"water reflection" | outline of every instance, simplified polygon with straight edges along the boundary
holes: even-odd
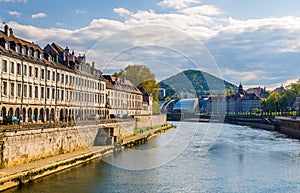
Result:
[[[271,132],[242,126],[230,125],[224,124],[220,134],[216,142],[211,147],[211,142],[214,136],[208,137],[202,137],[208,132],[204,129],[208,126],[206,123],[183,123],[187,131],[197,128],[187,148],[178,156],[171,161],[160,167],[149,170],[143,170],[139,171],[122,169],[108,164],[102,161],[94,161],[83,166],[50,176],[24,186],[20,190],[14,189],[7,192],[43,192],[47,193],[60,192],[90,192],[94,193],[99,192],[300,192],[300,144],[298,140],[289,139],[282,135],[275,132]],[[180,143],[173,145],[165,142],[175,136],[176,129],[175,129],[153,139],[146,144],[133,149],[138,150],[143,150],[156,149],[164,144],[163,152],[152,153],[145,157],[139,157],[137,162],[143,162],[147,163],[160,161],[162,155],[168,156],[168,151],[176,151]],[[110,156],[108,158],[120,162],[128,159],[132,154],[130,150],[126,150]],[[133,159],[126,164],[137,164],[136,160]]]

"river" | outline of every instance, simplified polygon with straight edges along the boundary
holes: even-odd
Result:
[[[72,193],[123,192],[227,192],[300,192],[300,142],[277,133],[243,126],[213,123],[184,123],[174,123],[178,127],[152,139],[145,144],[110,155],[103,160],[96,160],[81,166],[55,174],[7,191],[5,192],[36,193],[56,193],[65,192]]]

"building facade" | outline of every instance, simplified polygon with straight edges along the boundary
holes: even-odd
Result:
[[[48,45],[42,50],[37,44],[15,37],[12,30],[6,25],[4,31],[0,31],[0,63],[1,61],[0,76],[1,91],[0,100],[0,116],[4,117],[9,115],[18,117],[24,122],[30,122],[59,121],[75,119],[83,119],[92,114],[99,114],[105,117],[108,112],[106,104],[106,83],[102,75],[101,71],[96,69],[94,63],[91,65],[85,61],[85,56],[75,56],[74,52],[70,53],[68,48],[64,49],[55,43]]]
[[[232,95],[227,97],[227,111],[229,114],[233,114],[237,115],[239,113],[252,113],[256,110],[254,109],[261,109],[261,103],[260,99],[255,93],[251,93],[249,94],[245,92],[241,84],[239,86],[238,92]]]
[[[128,80],[122,77],[120,78],[110,75],[103,75],[103,76],[107,81],[106,87],[107,93],[107,98],[110,108],[110,109],[109,113],[115,115],[138,115],[142,114],[143,108],[143,93]]]

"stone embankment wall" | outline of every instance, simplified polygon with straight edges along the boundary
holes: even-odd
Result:
[[[166,114],[161,114],[159,115],[146,116],[140,115],[133,117],[137,120],[136,127],[138,128],[149,127],[158,126],[158,125],[160,126],[164,124],[166,124],[167,120]]]
[[[20,165],[31,161],[78,150],[86,148],[90,146],[97,145],[113,144],[117,140],[127,136],[133,135],[135,128],[149,127],[166,123],[166,115],[159,115],[157,116],[137,116],[139,117],[131,120],[121,120],[114,123],[110,123],[94,125],[88,125],[59,128],[41,128],[12,130],[8,130],[0,132],[0,164],[1,168],[16,165]]]
[[[5,167],[24,164],[31,161],[40,159],[51,156],[57,155],[82,149],[95,145],[99,145],[97,136],[103,132],[103,128],[116,128],[116,131],[120,131],[119,133],[125,136],[128,135],[133,134],[135,124],[132,120],[131,122],[121,122],[115,123],[94,125],[78,126],[59,128],[41,128],[10,131],[5,131],[1,133],[1,150],[0,159],[1,167]]]

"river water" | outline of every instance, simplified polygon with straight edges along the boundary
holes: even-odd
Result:
[[[103,160],[96,160],[81,166],[52,175],[11,190],[6,192],[37,193],[57,193],[64,192],[77,193],[85,192],[89,193],[108,192],[229,192],[300,192],[300,141],[287,138],[284,134],[256,129],[245,126],[211,123],[181,123],[176,123],[176,128],[154,138],[143,145],[122,151],[108,156]]]

